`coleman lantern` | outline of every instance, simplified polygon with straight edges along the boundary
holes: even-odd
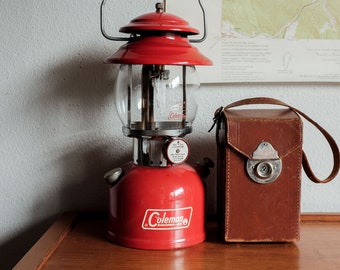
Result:
[[[107,230],[108,237],[112,242],[133,248],[162,250],[189,247],[205,240],[205,190],[200,171],[204,171],[211,165],[208,159],[196,164],[197,171],[186,163],[189,153],[189,146],[184,136],[192,131],[192,123],[195,117],[197,107],[193,94],[199,87],[199,82],[194,65],[212,65],[211,61],[190,44],[187,36],[200,33],[184,20],[165,11],[165,3],[157,3],[155,12],[145,14],[134,19],[127,25],[120,28],[120,32],[129,34],[128,42],[119,48],[117,52],[105,59],[105,63],[121,64],[119,70],[114,91],[115,104],[123,126],[123,135],[133,138],[133,160],[106,173],[104,178],[109,185],[109,216]],[[120,38],[110,38],[101,26],[103,35],[112,40],[123,40]],[[102,13],[104,0],[101,9]]]

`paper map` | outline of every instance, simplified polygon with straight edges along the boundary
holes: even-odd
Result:
[[[302,81],[325,81],[336,82],[340,81],[340,7],[339,0],[278,0],[274,1],[262,0],[206,0],[202,3],[206,11],[208,37],[203,43],[195,44],[203,53],[212,59],[214,63],[214,67],[198,67],[202,82],[244,82],[251,81],[255,82]],[[202,16],[197,0],[170,0],[168,4],[168,11],[186,19],[193,26],[202,30]]]

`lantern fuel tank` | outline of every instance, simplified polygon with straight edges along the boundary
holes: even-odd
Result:
[[[130,163],[122,171],[122,177],[111,184],[110,193],[109,210],[108,235],[109,239],[116,243],[131,247],[145,249],[155,249],[159,250],[180,248],[190,246],[204,241],[205,237],[204,223],[205,201],[205,191],[204,186],[200,177],[192,167],[186,164],[161,168],[141,166]]]

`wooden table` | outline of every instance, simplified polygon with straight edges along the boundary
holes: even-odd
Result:
[[[227,244],[219,240],[216,223],[209,222],[207,228],[208,234],[206,242],[192,247],[170,251],[152,251],[140,250],[123,247],[110,243],[105,237],[105,219],[103,215],[79,215],[68,213],[60,217],[31,249],[18,263],[14,269],[49,269],[158,269],[162,270],[171,269],[283,269],[319,269],[323,270],[332,269],[340,269],[340,215],[302,215],[301,234],[301,239],[299,243],[239,244]]]

